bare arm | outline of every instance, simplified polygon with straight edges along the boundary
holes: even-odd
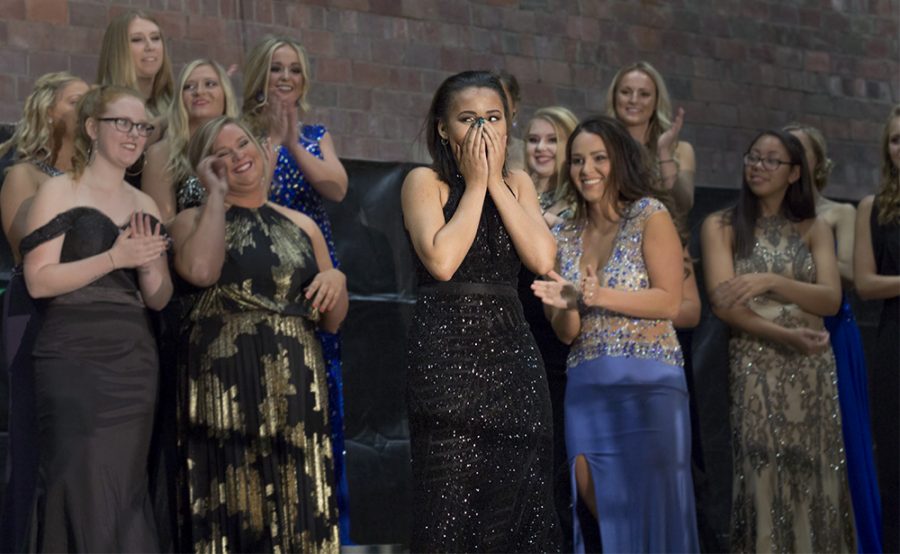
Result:
[[[726,308],[713,302],[711,307],[714,314],[731,327],[749,334],[785,345],[804,352],[814,352],[828,347],[828,335],[824,332],[817,332],[806,329],[788,329],[760,316],[743,304],[733,304]],[[723,223],[722,213],[718,213],[710,216],[704,221],[701,232],[702,255],[706,286],[710,298],[714,298],[716,290],[722,285],[735,277],[733,262],[733,236],[731,227]]]
[[[345,275],[333,267],[324,237],[319,229],[311,219],[304,227],[311,239],[316,259],[319,269],[319,273],[313,281],[307,291],[307,296],[320,310],[322,315],[318,326],[329,333],[336,333],[347,315],[349,304],[348,294]],[[335,290],[326,292],[326,282],[333,285]],[[334,292],[334,297],[329,296]]]
[[[70,262],[61,262],[60,257],[65,234],[38,245],[25,256],[24,271],[27,287],[32,297],[37,298],[55,297],[81,288],[118,268],[136,268],[148,263],[161,256],[165,251],[166,245],[165,240],[159,237],[132,237],[131,232],[121,232],[111,249],[87,258]],[[73,206],[71,181],[66,175],[48,180],[40,187],[28,216],[28,230],[34,230],[48,223],[52,218]]]
[[[874,196],[868,196],[859,203],[856,218],[855,244],[853,257],[855,282],[858,295],[865,300],[885,299],[900,296],[900,275],[881,275],[877,273],[877,269],[872,241],[870,221],[874,200]]]
[[[540,206],[532,183],[525,173],[520,171],[512,171],[509,176],[508,181],[512,190],[516,191],[518,199],[502,181],[487,184],[488,190],[497,208],[505,227],[522,262],[528,269],[538,275],[546,275],[553,267],[556,251],[556,243],[546,223],[541,215]]]
[[[699,323],[701,315],[701,304],[693,265],[687,247],[685,247],[682,254],[687,274],[682,281],[682,301],[677,316],[673,319],[673,323],[676,328],[686,329],[696,327]]]
[[[680,107],[677,111],[671,127],[660,136],[657,142],[657,150],[656,155],[659,163],[663,187],[671,191],[677,207],[687,213],[693,205],[694,187],[694,181],[696,169],[696,163],[694,150],[691,144],[684,141],[679,141],[679,137],[684,121],[684,109]]]
[[[853,257],[855,236],[856,214],[855,208],[849,204],[836,204],[831,208],[834,224],[834,235],[836,242],[837,262],[839,274],[842,280],[850,284],[854,282]]]
[[[220,276],[225,257],[225,206],[224,199],[227,186],[224,167],[216,163],[214,157],[209,156],[198,165],[198,175],[207,192],[207,200],[202,206],[182,211],[176,218],[170,230],[175,246],[175,268],[179,275],[191,284],[200,287],[209,287],[216,283]]]
[[[33,198],[38,188],[38,184],[27,163],[19,163],[9,168],[0,191],[0,216],[4,232],[16,261],[20,261],[19,243],[26,233],[27,217]]]
[[[633,317],[653,319],[674,319],[678,313],[681,303],[683,274],[682,247],[670,215],[665,211],[660,211],[653,214],[647,219],[643,233],[643,256],[649,274],[650,286],[647,290],[627,291],[597,286],[595,294],[591,294],[589,288],[597,278],[593,273],[593,268],[589,268],[589,275],[585,282],[585,291],[584,298],[587,305],[601,307],[611,311]]]
[[[176,201],[175,184],[167,167],[169,156],[169,141],[164,139],[149,147],[146,152],[146,163],[141,178],[141,190],[150,196],[158,207],[161,221],[168,225],[174,219],[176,212]]]

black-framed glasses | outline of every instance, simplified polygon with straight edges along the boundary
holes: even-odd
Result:
[[[790,161],[785,161],[774,158],[763,158],[756,154],[752,153],[746,153],[743,158],[743,162],[745,166],[751,167],[761,163],[763,168],[768,171],[775,171],[782,165],[794,165],[794,163]]]
[[[137,123],[127,118],[106,117],[108,118],[98,118],[98,121],[103,122],[112,122],[117,130],[123,133],[130,133],[132,128],[136,129],[138,134],[143,137],[149,137],[155,129],[154,125],[148,123],[138,122]]]

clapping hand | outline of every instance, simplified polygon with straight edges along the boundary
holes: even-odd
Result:
[[[572,282],[566,280],[553,270],[546,275],[550,280],[537,279],[532,283],[531,287],[534,293],[544,304],[561,309],[573,309],[577,308],[577,300],[578,292],[575,286]]]
[[[131,222],[128,228],[120,232],[108,254],[113,265],[114,269],[129,268],[142,268],[161,257],[168,248],[168,240],[162,233],[162,225],[158,222],[153,226],[150,216],[141,212],[134,212],[131,217]]]
[[[684,108],[679,108],[673,121],[671,127],[660,135],[657,140],[657,153],[658,159],[662,159],[666,160],[671,159],[674,154],[679,139],[679,135],[684,122]]]

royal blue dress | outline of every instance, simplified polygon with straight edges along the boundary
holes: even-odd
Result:
[[[574,466],[576,456],[584,456],[590,468],[594,486],[603,552],[699,552],[694,496],[691,471],[691,435],[688,397],[680,347],[671,321],[634,318],[580,303],[581,331],[573,343],[568,360],[568,378],[565,401],[566,435],[573,498],[576,493]],[[648,217],[665,209],[659,201],[645,197],[633,203],[621,221],[609,259],[598,275],[602,286],[627,291],[646,290],[650,285],[642,250],[643,232]],[[581,239],[585,224],[583,220],[560,224],[553,230],[558,240],[558,263],[562,277],[574,283],[580,283]],[[580,523],[573,510],[575,552],[584,552],[585,546]]]
[[[316,334],[321,343],[327,370],[327,379],[335,475],[335,480],[341,543],[346,545],[351,543],[349,529],[349,498],[345,464],[341,354],[341,338],[339,333],[330,333],[319,330]],[[324,235],[333,266],[339,269],[330,221],[322,203],[321,197],[306,178],[298,163],[284,146],[280,146],[269,195],[270,200],[280,205],[299,211],[312,218]],[[299,144],[317,158],[324,159],[319,143],[327,132],[323,125],[302,125],[298,139]]]
[[[869,417],[867,370],[860,333],[846,295],[844,295],[840,311],[834,316],[824,318],[825,326],[829,333],[836,363],[839,400],[850,490],[856,527],[858,548],[859,553],[882,553],[881,524],[881,503],[872,447],[873,443]]]

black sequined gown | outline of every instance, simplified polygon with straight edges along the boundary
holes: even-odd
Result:
[[[450,282],[437,282],[417,259],[419,290],[410,336],[408,363],[408,395],[413,483],[413,524],[411,546],[412,552],[515,552],[558,551],[560,540],[551,484],[553,435],[550,399],[543,365],[517,296],[516,285],[520,261],[490,196],[485,201],[476,239]],[[443,214],[448,221],[458,206],[464,185],[453,186]]]

